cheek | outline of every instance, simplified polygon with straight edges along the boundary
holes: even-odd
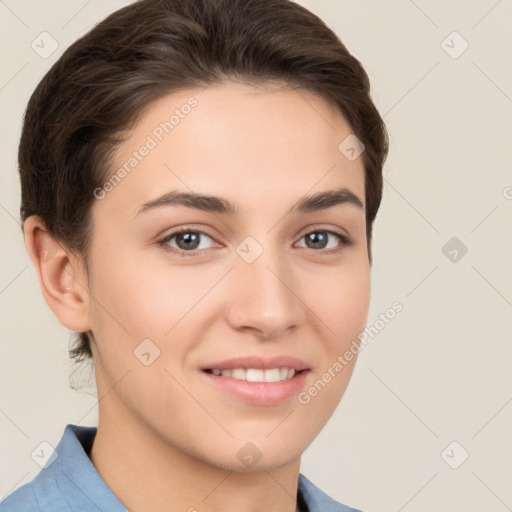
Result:
[[[319,335],[323,345],[323,356],[314,376],[302,394],[297,396],[298,410],[306,414],[304,422],[305,428],[311,428],[312,435],[326,423],[342,399],[352,375],[360,349],[358,336],[363,332],[367,322],[371,288],[369,267],[363,263],[359,265],[340,267],[338,272],[322,279],[312,280],[308,303],[322,322],[315,321],[322,331]],[[307,418],[315,418],[309,424]]]
[[[210,297],[206,297],[209,291],[219,280],[219,273],[214,270],[208,270],[205,266],[201,269],[196,268],[192,265],[185,266],[157,265],[144,268],[140,267],[140,275],[129,288],[124,288],[126,295],[130,297],[129,303],[125,303],[125,310],[123,314],[129,318],[134,331],[143,334],[150,331],[160,338],[167,338],[194,322],[194,318],[205,304],[210,304]]]
[[[94,285],[94,297],[101,305],[99,312],[105,326],[110,325],[115,329],[128,332],[134,337],[146,337],[150,334],[161,336],[183,315],[186,309],[191,307],[198,297],[198,293],[206,287],[191,272],[172,268],[166,265],[153,266],[136,259],[130,259],[125,256],[121,258],[105,257],[97,267]]]
[[[369,266],[363,258],[355,258],[352,262],[337,267],[336,272],[330,271],[308,281],[304,296],[309,297],[308,302],[317,319],[315,323],[322,332],[317,333],[323,347],[323,356],[314,377],[302,400],[298,397],[299,404],[315,414],[320,424],[328,419],[340,401],[347,387],[355,367],[360,345],[358,337],[366,326],[370,300],[371,283]]]
[[[174,266],[160,263],[156,264],[130,261],[126,257],[117,263],[112,259],[99,266],[100,270],[95,277],[95,295],[102,306],[96,307],[97,315],[93,322],[93,331],[99,343],[103,345],[102,351],[108,360],[105,364],[115,366],[116,372],[134,365],[139,366],[133,355],[146,346],[159,353],[158,364],[165,364],[170,367],[180,367],[188,350],[192,349],[200,338],[199,332],[209,317],[213,319],[218,312],[208,293],[226,270],[220,272],[208,270],[206,266],[201,270],[192,265]]]
[[[365,328],[370,302],[370,296],[371,286],[369,265],[362,259],[357,259],[353,264],[341,265],[334,271],[325,269],[322,274],[317,274],[306,282],[305,295],[318,317],[322,319],[326,329],[330,334],[325,338],[333,341],[331,345],[331,350],[338,350],[342,348],[361,332]]]

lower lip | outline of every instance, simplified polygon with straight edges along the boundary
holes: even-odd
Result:
[[[250,382],[229,377],[217,376],[208,372],[200,371],[210,383],[222,391],[227,393],[249,404],[265,406],[276,405],[296,395],[304,386],[309,370],[304,370],[295,374],[292,378],[277,382]]]

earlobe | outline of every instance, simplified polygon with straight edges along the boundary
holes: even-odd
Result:
[[[41,219],[36,216],[31,216],[25,220],[23,227],[25,242],[28,253],[37,273],[42,293],[47,303],[62,325],[75,332],[85,332],[90,330],[89,313],[90,302],[86,276],[80,261],[68,251],[49,233]]]

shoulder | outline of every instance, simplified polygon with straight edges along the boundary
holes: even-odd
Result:
[[[299,475],[299,498],[302,502],[300,507],[308,512],[363,512],[361,511],[347,506],[333,499],[320,489],[301,473]]]
[[[56,463],[48,467],[43,467],[37,475],[32,480],[17,488],[3,499],[0,503],[0,512],[69,512],[70,510],[67,503],[59,489],[58,464]]]
[[[41,509],[34,494],[32,482],[30,482],[23,485],[15,490],[0,502],[0,512],[39,512]]]
[[[45,463],[32,480],[14,490],[0,502],[0,512],[70,512],[68,499],[81,506],[84,502],[83,496],[68,479],[75,477],[79,482],[82,477],[87,479],[88,473],[84,470],[84,466],[88,461],[87,456],[83,451],[82,442],[86,442],[94,433],[95,429],[68,424],[65,429],[56,448],[41,448],[42,456],[46,455]]]

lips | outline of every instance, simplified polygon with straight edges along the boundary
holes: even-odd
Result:
[[[311,369],[305,361],[291,356],[275,356],[271,357],[251,356],[246,356],[215,362],[201,369],[206,381],[216,389],[240,401],[255,405],[266,406],[276,405],[290,398],[299,392],[304,386]]]

